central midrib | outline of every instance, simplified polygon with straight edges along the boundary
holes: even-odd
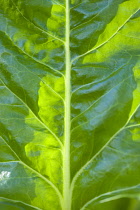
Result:
[[[70,192],[70,117],[71,113],[70,108],[71,82],[70,83],[71,77],[71,71],[70,52],[70,20],[69,0],[66,0],[66,28],[65,35],[66,33],[65,50],[65,61],[66,65],[65,84],[65,123],[64,127],[65,131],[64,137],[64,144],[63,163],[63,195],[64,201],[63,206],[63,210],[69,210],[71,209]]]

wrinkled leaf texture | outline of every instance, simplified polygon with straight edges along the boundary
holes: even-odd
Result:
[[[1,210],[37,210],[99,210],[103,209],[112,210],[120,209],[119,204],[124,197],[131,198],[139,198],[140,194],[140,58],[140,0],[70,0],[22,0],[0,0],[0,61],[1,65],[0,96],[0,204]],[[129,209],[125,204],[123,210]]]

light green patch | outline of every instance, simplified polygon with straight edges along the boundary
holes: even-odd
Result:
[[[40,84],[39,95],[38,104],[39,108],[39,112],[38,113],[41,119],[54,133],[57,136],[63,141],[64,133],[64,126],[63,128],[64,120],[64,103],[63,99],[64,95],[64,78],[62,77],[56,78],[58,77],[54,77],[47,75],[47,76],[43,78]]]
[[[55,34],[57,34],[55,33],[59,34],[60,37],[63,37],[64,36],[63,32],[64,33],[63,29],[64,29],[65,22],[65,18],[64,13],[65,15],[65,11],[64,7],[61,6],[56,4],[53,4],[51,11],[51,16],[47,21],[46,25],[49,31],[50,31]]]
[[[140,128],[138,127],[134,128],[132,131],[131,129],[132,139],[133,141],[140,142]]]
[[[135,111],[139,106],[140,104],[140,63],[139,60],[133,69],[134,74],[134,78],[136,82],[137,87],[136,88],[133,92],[133,101],[130,113],[129,114],[129,118],[131,118],[131,117]]]

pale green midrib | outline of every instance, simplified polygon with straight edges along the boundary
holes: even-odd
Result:
[[[63,195],[64,201],[63,206],[63,210],[70,210],[71,208],[71,204],[69,196],[70,196],[70,113],[70,105],[71,85],[70,81],[71,75],[70,53],[70,23],[69,4],[69,0],[66,0],[66,28],[65,35],[66,33],[65,52],[66,71],[65,78],[65,123],[64,127],[65,131],[64,147],[63,160]]]

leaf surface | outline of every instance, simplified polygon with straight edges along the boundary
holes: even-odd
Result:
[[[0,0],[0,61],[1,65],[0,96],[0,209],[13,210],[19,209],[36,210],[87,210],[112,209],[120,208],[121,203],[125,205],[127,199],[121,202],[120,198],[139,198],[140,192],[140,73],[140,62],[139,58],[140,52],[140,0],[73,0],[69,3],[69,0],[40,0]]]

